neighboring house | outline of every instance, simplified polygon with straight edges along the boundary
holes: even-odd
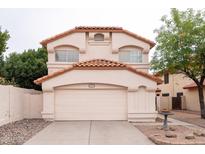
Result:
[[[185,108],[188,110],[196,111],[200,111],[199,98],[198,91],[197,87],[195,83],[190,83],[192,84],[189,84],[183,87],[184,91],[185,99]],[[205,97],[205,80],[203,84],[204,86],[204,88],[203,91]]]
[[[160,95],[163,99],[161,101],[161,109],[164,108],[181,110],[183,109],[195,111],[199,111],[200,110],[199,106],[198,93],[196,86],[191,79],[187,77],[183,74],[175,74],[165,73],[162,75],[161,75],[156,76],[160,78],[164,81],[163,84],[158,85],[158,89],[160,89],[161,90]]]
[[[48,52],[48,75],[40,78],[34,81],[37,84],[42,84],[43,94],[43,110],[42,114],[43,118],[51,120],[118,120],[141,121],[151,121],[155,120],[157,113],[155,103],[155,92],[157,88],[157,84],[162,82],[161,79],[149,74],[148,73],[149,66],[148,57],[149,50],[155,45],[155,43],[147,39],[119,27],[77,27],[42,41],[41,44],[47,48]]]

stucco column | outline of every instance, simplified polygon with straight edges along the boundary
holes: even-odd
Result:
[[[132,89],[128,88],[127,94],[127,98],[128,110],[128,121],[132,121],[132,118],[136,117],[133,115],[136,113],[136,109],[137,107],[135,94],[137,90],[138,89]]]
[[[47,90],[43,92],[43,106],[42,117],[47,120],[52,121],[54,120],[54,90]]]

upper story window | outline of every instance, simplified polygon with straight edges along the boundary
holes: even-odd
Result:
[[[94,36],[94,40],[97,41],[104,41],[104,35],[102,34],[95,34]]]
[[[75,50],[56,50],[55,53],[55,58],[57,62],[78,62],[79,60],[79,52]]]
[[[165,73],[164,76],[164,84],[168,84],[169,82],[169,73]]]
[[[142,63],[142,53],[141,49],[134,47],[123,47],[125,48],[121,48],[119,54],[119,60],[120,62],[133,63]]]

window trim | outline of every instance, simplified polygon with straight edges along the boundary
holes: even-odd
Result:
[[[100,33],[96,33],[95,35],[94,33],[94,41],[98,42],[102,42],[106,39],[105,38],[104,34]],[[98,40],[97,38],[96,40],[97,36],[101,36],[98,38],[102,38]]]
[[[72,49],[55,49],[55,62],[60,63],[72,63],[79,62],[79,54],[80,54],[78,50]],[[57,60],[57,52],[65,52],[63,53],[70,52],[77,53],[77,58],[77,60],[75,61],[67,61],[68,59],[68,54],[65,59],[67,59],[65,61],[61,60],[63,61]],[[75,56],[76,56],[75,54],[72,58],[69,59],[71,59]]]
[[[119,49],[119,61],[124,63],[135,64],[142,64],[143,62],[143,53],[142,49],[135,47],[131,47],[127,46],[129,47],[123,47]],[[128,57],[125,58],[125,56],[123,61],[123,58],[120,56],[124,56],[120,54],[124,54],[122,53],[126,54],[128,55],[124,55]],[[134,57],[137,59],[132,58]],[[124,59],[128,58],[127,59],[127,60]],[[134,55],[131,55],[132,54]]]

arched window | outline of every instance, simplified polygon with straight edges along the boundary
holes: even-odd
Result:
[[[94,40],[97,41],[104,41],[104,35],[102,34],[95,34],[94,36]]]
[[[65,47],[67,48],[59,48],[55,49],[55,60],[58,62],[78,62],[79,60],[79,51],[75,48],[70,47],[72,48]]]
[[[120,49],[119,52],[119,60],[120,62],[133,63],[142,63],[142,50],[136,47],[124,47]]]

